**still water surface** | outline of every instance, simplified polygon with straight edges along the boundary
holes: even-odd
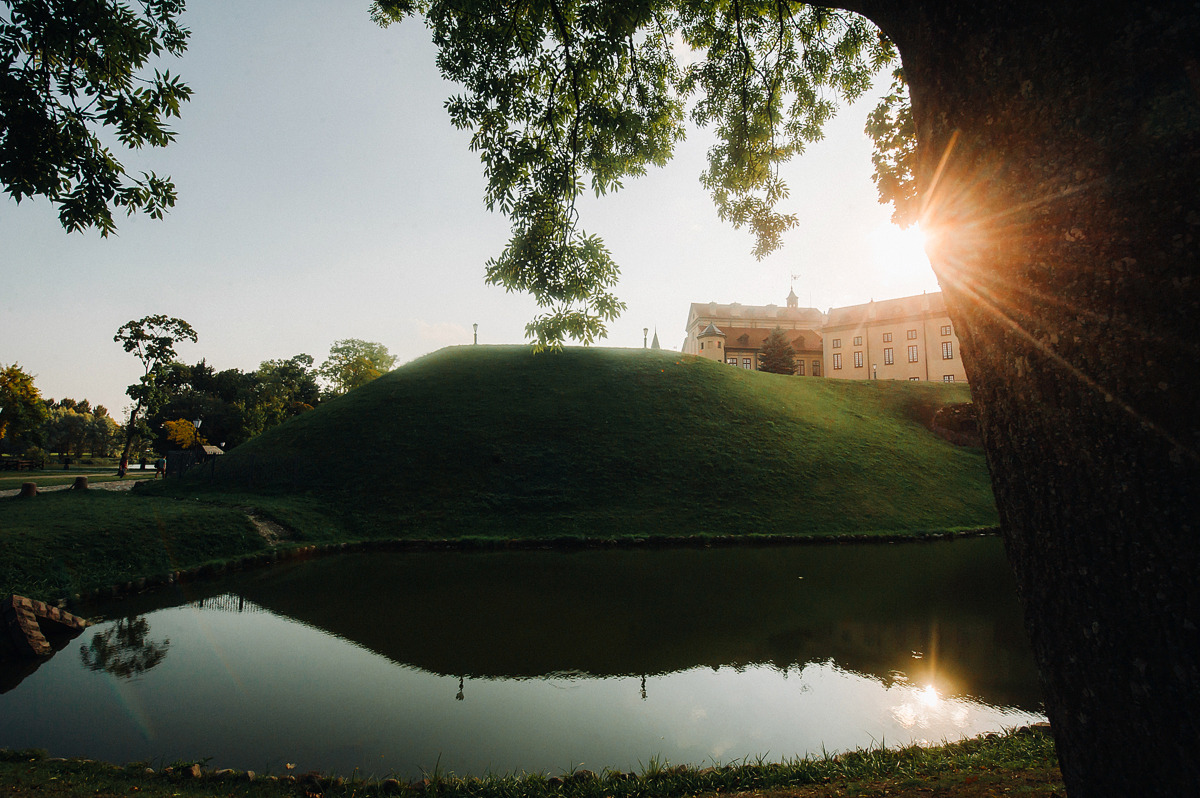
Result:
[[[530,771],[558,773],[576,768],[639,770],[651,761],[700,765],[763,757],[774,760],[848,748],[954,739],[1042,719],[1039,688],[999,540],[977,539],[949,543],[655,551],[355,554],[293,563],[88,609],[104,618],[34,672],[0,670],[0,747],[44,747],[54,755],[161,764],[212,756],[209,765],[281,773],[285,768],[413,777],[437,768],[462,775]]]

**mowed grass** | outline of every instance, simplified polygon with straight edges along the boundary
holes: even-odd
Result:
[[[1004,735],[994,735],[925,748],[876,749],[774,763],[750,761],[704,768],[671,767],[653,759],[638,773],[576,771],[559,774],[494,775],[481,778],[460,778],[437,772],[416,783],[363,780],[346,773],[340,779],[327,774],[256,774],[252,781],[244,773],[204,774],[198,779],[183,776],[185,762],[176,763],[169,773],[160,763],[149,773],[145,763],[116,766],[84,760],[49,760],[42,751],[0,751],[0,781],[12,794],[44,796],[48,798],[84,798],[135,794],[152,798],[235,796],[257,798],[304,795],[331,798],[372,798],[398,795],[410,798],[775,798],[834,798],[838,796],[942,796],[946,798],[999,798],[1003,796],[1061,796],[1064,791],[1051,737],[1039,732],[1020,730]]]
[[[997,518],[982,451],[952,445],[930,432],[925,423],[942,404],[970,400],[967,386],[935,383],[867,382],[790,377],[748,371],[663,351],[573,348],[535,356],[527,347],[466,347],[440,350],[253,439],[180,483],[155,489],[246,504],[269,500],[286,513],[285,498],[306,497],[338,534],[362,537],[596,537],[710,535],[817,535],[922,532],[995,525]]]
[[[48,492],[31,499],[0,497],[0,597],[13,593],[48,600],[153,577],[212,561],[232,559],[266,547],[244,512],[232,507],[102,490]]]

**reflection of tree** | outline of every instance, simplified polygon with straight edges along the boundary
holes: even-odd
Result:
[[[89,645],[81,647],[81,658],[86,667],[94,671],[103,671],[120,678],[129,679],[142,674],[159,664],[165,657],[170,644],[169,638],[159,643],[148,640],[149,624],[144,617],[139,616],[131,619],[120,619],[104,633],[95,635]]]

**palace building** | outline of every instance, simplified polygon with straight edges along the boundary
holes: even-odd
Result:
[[[835,378],[940,381],[966,381],[958,340],[940,292],[830,309],[826,314],[815,308],[800,308],[793,290],[785,307],[708,303],[691,304],[682,351],[742,368],[757,370],[762,343],[776,326],[785,331],[796,353],[796,376],[826,376]]]

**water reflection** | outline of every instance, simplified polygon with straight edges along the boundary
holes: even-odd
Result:
[[[285,766],[414,776],[436,765],[462,774],[589,767],[632,769],[655,754],[670,762],[699,764],[767,754],[772,759],[888,742],[936,741],[1028,722],[1040,713],[1040,696],[999,541],[983,540],[938,545],[557,553],[354,555],[297,562],[95,608],[112,620],[88,631],[80,661],[54,661],[0,701],[0,747],[42,746],[57,754],[121,760],[213,756],[213,765],[279,771]]]
[[[1042,702],[1000,542],[989,539],[930,545],[553,553],[358,555],[320,559],[246,575],[210,586],[213,591],[231,591],[259,606],[346,639],[397,662],[437,674],[481,678],[533,678],[572,673],[606,677],[670,673],[697,667],[769,665],[779,669],[832,660],[843,668],[891,683],[896,672],[916,684],[937,683],[950,692],[974,696],[993,704],[1037,710]]]
[[[119,678],[130,679],[142,675],[162,662],[170,646],[169,638],[157,643],[149,638],[150,625],[144,617],[137,616],[132,618],[122,618],[117,620],[101,633],[94,635],[89,643],[81,647],[80,654],[84,666],[93,671],[103,671]]]

